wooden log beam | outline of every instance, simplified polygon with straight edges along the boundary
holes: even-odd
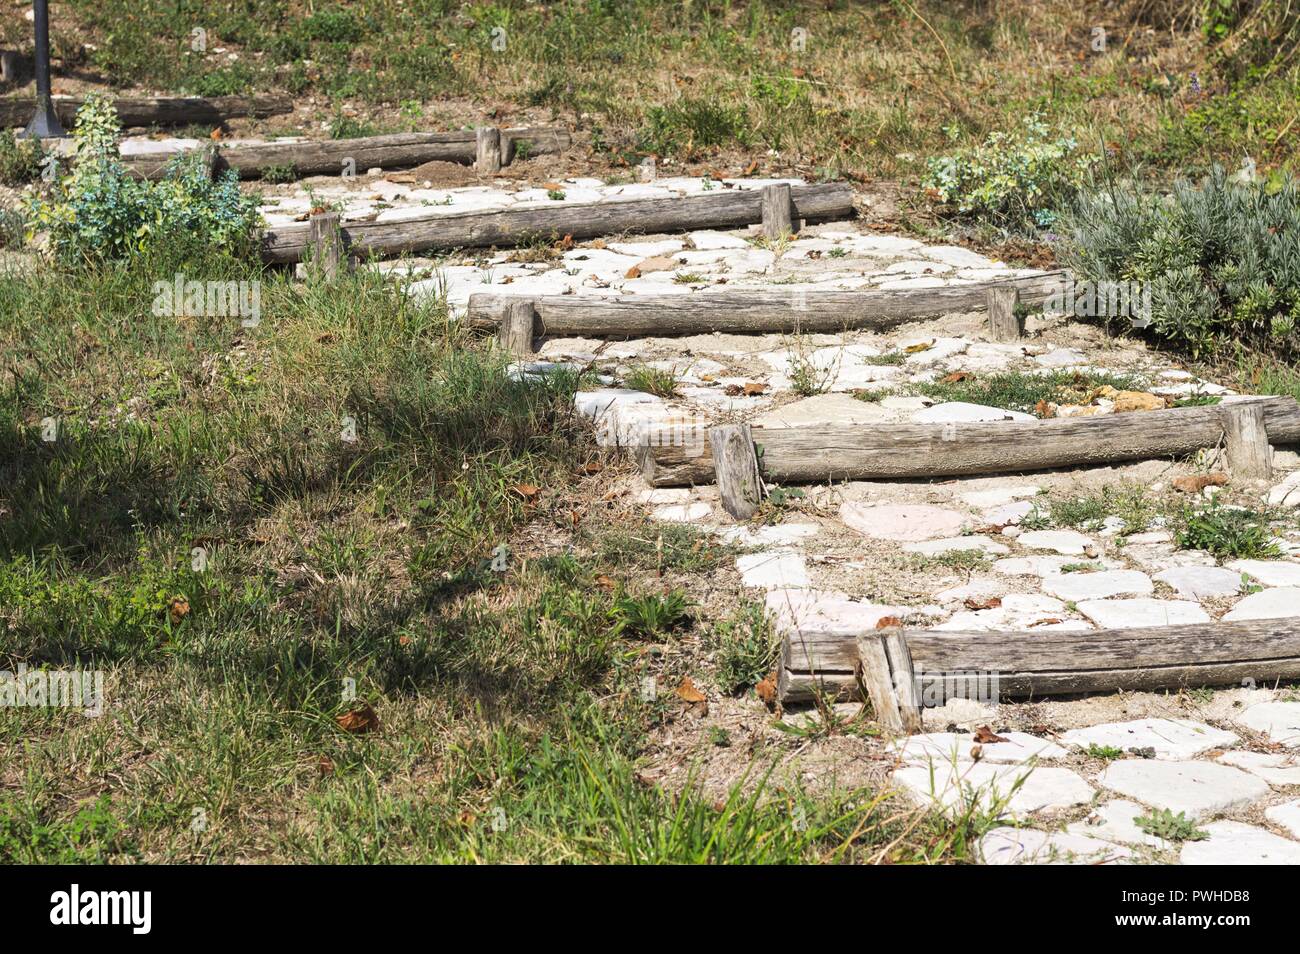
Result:
[[[748,424],[718,425],[709,430],[709,439],[713,457],[716,462],[717,480],[724,509],[736,520],[748,520],[757,511],[763,495],[763,484],[750,428]]]
[[[604,298],[592,296],[536,296],[531,299],[537,307],[544,334],[616,337],[691,335],[716,331],[727,333],[819,333],[864,328],[883,331],[914,319],[986,308],[988,291],[1007,283],[1017,289],[1022,301],[1037,303],[1047,300],[1065,279],[1063,271],[1000,283],[984,282],[934,288],[852,291],[809,291],[796,285],[749,289],[731,288],[680,295],[633,295]],[[473,328],[495,329],[510,302],[522,296],[496,293],[474,293],[469,298],[467,320]]]
[[[1029,630],[1009,632],[916,631],[904,633],[916,679],[913,683],[920,704],[939,705],[962,685],[978,685],[1005,699],[1117,691],[1141,691],[1239,684],[1248,679],[1264,685],[1280,679],[1300,678],[1300,617],[1279,619],[1072,632]],[[784,637],[778,691],[784,704],[812,701],[818,691],[834,699],[859,697],[860,639],[875,633],[826,635],[788,634]]]
[[[779,429],[753,428],[754,441],[760,446],[765,480],[780,483],[819,483],[830,481],[962,476],[1105,465],[1124,461],[1182,456],[1220,444],[1225,431],[1222,406],[1206,406],[1048,420],[937,424],[835,424]],[[713,460],[708,442],[693,438],[681,444],[650,444],[633,448],[646,479],[655,487],[703,484],[713,480]],[[1252,399],[1262,407],[1267,438],[1274,443],[1300,442],[1300,405],[1290,396]]]
[[[347,166],[362,174],[370,168],[406,168],[437,160],[471,165],[476,158],[476,140],[474,131],[408,133],[325,141],[232,144],[221,146],[218,169],[234,169],[242,179],[258,178],[266,168],[291,168],[300,177],[312,175],[340,175]],[[503,151],[506,143],[529,142],[529,155],[563,152],[572,143],[568,131],[555,127],[522,128],[500,130]],[[132,172],[144,178],[157,179],[175,153],[131,157],[125,163]]]
[[[343,225],[351,248],[381,254],[396,254],[440,248],[512,246],[540,237],[569,235],[578,240],[607,234],[633,232],[647,233],[674,232],[700,228],[735,228],[761,221],[761,192],[737,189],[679,198],[633,200],[512,209],[496,212],[433,213],[426,217],[393,222],[360,222]],[[852,188],[845,182],[794,187],[791,195],[801,217],[818,222],[852,215]],[[267,230],[263,243],[263,258],[270,262],[288,263],[300,260],[306,245],[306,227],[300,224]]]
[[[259,118],[292,113],[293,101],[290,97],[258,95],[257,96],[126,98],[114,99],[113,105],[124,128],[137,127],[196,124],[218,125],[232,118]],[[30,120],[35,104],[28,98],[7,97],[0,100],[0,128],[22,127]],[[84,102],[80,97],[56,97],[54,101],[56,112],[61,122],[69,129],[73,128],[76,112]]]

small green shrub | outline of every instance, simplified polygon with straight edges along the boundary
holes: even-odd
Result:
[[[1082,153],[1073,138],[1051,138],[1046,124],[1037,115],[1027,118],[1021,131],[992,133],[981,145],[955,154],[930,158],[923,184],[930,194],[960,215],[988,219],[1002,228],[1021,230],[1050,226],[1084,183],[1094,158]]]
[[[222,249],[238,255],[249,251],[259,222],[256,197],[240,194],[236,173],[229,171],[213,181],[199,152],[184,153],[171,161],[163,179],[155,182],[134,180],[119,159],[117,141],[120,129],[113,105],[101,97],[91,97],[78,112],[75,156],[71,173],[55,184],[49,194],[27,199],[29,228],[48,235],[50,253],[66,265],[91,260],[118,260],[163,249],[208,247]]]
[[[1093,281],[1130,281],[1150,284],[1152,307],[1148,333],[1196,356],[1212,354],[1226,345],[1249,344],[1286,357],[1300,353],[1300,187],[1293,178],[1276,179],[1272,185],[1237,181],[1217,167],[1200,186],[1180,181],[1167,198],[1115,187],[1080,198],[1066,220],[1067,241],[1062,243],[1057,257],[1081,278]]]
[[[614,603],[613,616],[621,631],[640,637],[651,638],[661,637],[669,634],[689,620],[689,602],[683,591],[675,590],[665,594],[647,594],[640,596],[623,596]]]
[[[734,142],[743,144],[748,141],[750,129],[748,116],[743,107],[731,106],[714,100],[701,98],[684,98],[669,105],[652,107],[647,111],[648,127],[643,134],[643,146],[647,151],[662,155],[680,153],[689,155],[698,149],[717,147]]]
[[[1133,821],[1138,828],[1150,835],[1172,842],[1198,841],[1210,838],[1209,833],[1197,827],[1193,820],[1187,818],[1184,812],[1174,813],[1168,809],[1152,809],[1148,815],[1135,817]]]
[[[1176,540],[1181,548],[1204,550],[1222,558],[1270,558],[1282,555],[1269,530],[1267,516],[1252,510],[1220,506],[1216,502],[1201,511],[1186,506],[1181,517],[1182,527]]]
[[[44,152],[38,140],[16,138],[12,130],[0,130],[0,184],[11,186],[19,186],[35,180],[40,174]]]
[[[726,693],[732,694],[754,686],[771,672],[775,664],[779,642],[775,637],[764,607],[761,603],[745,602],[726,619],[719,622],[713,627],[710,640],[716,666],[717,685]]]

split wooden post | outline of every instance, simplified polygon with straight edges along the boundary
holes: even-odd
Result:
[[[521,357],[533,355],[533,342],[536,314],[534,303],[530,300],[511,302],[502,318],[499,330],[499,342],[502,348],[511,354]]]
[[[501,130],[496,127],[478,127],[476,131],[476,155],[475,168],[481,174],[487,174],[494,175],[500,172],[502,164],[502,141]]]
[[[338,276],[343,258],[343,242],[340,224],[340,214],[336,212],[325,212],[312,215],[309,219],[309,244],[313,251],[309,269],[312,277],[317,280],[332,281]]]
[[[921,715],[916,700],[915,679],[911,659],[901,627],[894,627],[869,633],[858,637],[859,666],[858,677],[872,704],[878,722],[889,732],[913,734],[921,730]]]
[[[790,184],[780,183],[762,187],[762,223],[764,237],[769,240],[777,240],[792,233],[792,211],[793,207]]]
[[[709,429],[709,437],[716,473],[716,480],[724,509],[737,520],[748,520],[756,511],[763,496],[763,484],[750,424],[716,426]]]
[[[1241,402],[1223,406],[1225,446],[1229,471],[1232,477],[1241,480],[1267,480],[1271,475],[1271,451],[1265,421],[1265,407],[1259,402]]]
[[[1021,339],[1020,319],[1015,312],[1019,301],[1019,289],[1015,286],[996,286],[987,290],[987,306],[990,336],[994,342],[1011,342]]]

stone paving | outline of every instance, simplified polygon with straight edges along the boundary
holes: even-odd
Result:
[[[1277,557],[1223,561],[1204,551],[1181,549],[1161,516],[1135,526],[1116,514],[1077,528],[1049,525],[1044,502],[1126,481],[1163,494],[1177,477],[1211,470],[1213,459],[1188,462],[1148,461],[1110,468],[926,482],[859,482],[806,487],[797,511],[764,525],[737,526],[722,510],[715,487],[626,489],[651,520],[695,524],[742,548],[735,561],[741,587],[765,600],[780,629],[855,634],[887,616],[940,630],[1077,630],[1300,616],[1300,523],[1280,519],[1271,525]],[[1118,720],[1105,700],[1078,702],[1068,731],[1002,732],[1017,706],[970,703],[962,719],[953,705],[924,712],[926,726],[945,729],[893,743],[894,784],[917,799],[955,813],[975,807],[1007,819],[979,843],[986,863],[1090,863],[1281,864],[1300,860],[1300,696],[1287,690],[1258,689],[1211,693],[1212,720],[1154,717]],[[923,320],[889,331],[797,336],[712,334],[617,341],[571,338],[547,339],[519,374],[542,374],[561,366],[592,373],[597,384],[578,393],[577,410],[594,421],[602,444],[633,444],[664,428],[743,420],[766,427],[801,427],[823,422],[963,422],[1031,419],[1023,410],[927,398],[915,386],[963,375],[1113,371],[1138,379],[1146,396],[1242,398],[1134,342],[1106,340],[1096,328],[1051,315],[1028,316],[1025,341],[1009,344],[988,341],[980,314]],[[455,315],[478,290],[523,295],[708,294],[736,286],[799,289],[923,288],[1031,274],[966,250],[872,232],[855,223],[834,223],[809,229],[789,243],[762,243],[753,229],[582,243],[552,260],[527,261],[515,251],[380,264],[415,295],[443,295]],[[682,179],[618,185],[594,179],[565,179],[558,189],[431,189],[379,180],[270,199],[263,212],[271,223],[298,221],[315,201],[341,202],[345,219],[393,220],[414,214],[703,193],[716,188],[757,188],[769,181]],[[1292,449],[1274,449],[1275,481],[1243,490],[1261,506],[1300,510],[1300,459]],[[1182,813],[1205,837],[1167,841],[1134,822],[1159,808]],[[625,385],[633,368],[668,372],[676,382],[673,397],[659,397]],[[1060,416],[1119,412],[1122,394],[1051,409]],[[1003,740],[978,743],[970,731],[983,722]]]

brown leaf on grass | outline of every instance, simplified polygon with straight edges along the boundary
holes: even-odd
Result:
[[[705,702],[706,698],[697,688],[691,677],[685,676],[675,691],[676,695],[688,703],[696,703]]]
[[[607,575],[602,574],[595,577],[594,581],[599,587],[608,592],[614,591],[617,587],[617,582]]]
[[[363,702],[357,707],[337,717],[336,722],[343,731],[354,734],[362,734],[378,730],[380,723],[379,717],[370,704]]]
[[[186,599],[182,596],[176,596],[169,601],[167,609],[169,617],[173,625],[179,624],[182,619],[190,613],[190,605]]]
[[[1009,740],[994,733],[988,725],[978,727],[975,731],[974,736],[975,741],[980,744],[987,744],[1008,742]]]
[[[1173,479],[1172,485],[1176,490],[1190,494],[1198,494],[1208,486],[1224,486],[1229,482],[1226,474],[1218,472],[1208,474],[1185,476]]]
[[[575,476],[590,476],[602,472],[604,466],[599,462],[594,461],[583,464],[575,470]]]
[[[940,383],[949,384],[956,383],[970,379],[973,376],[968,372],[962,371],[958,371],[949,374],[940,379]]]
[[[540,494],[540,490],[537,486],[526,483],[518,483],[511,489],[527,503],[535,503]]]
[[[223,131],[218,127],[214,128],[210,134],[210,139],[214,141],[222,140],[223,136]]]
[[[322,755],[319,759],[317,767],[320,777],[325,777],[334,774],[335,768],[333,761],[326,756]]]
[[[964,604],[968,610],[986,610],[1000,607],[1002,602],[1000,598],[994,597],[984,600],[977,600],[973,598],[969,598],[965,599]]]
[[[1035,406],[1034,411],[1035,415],[1040,418],[1047,419],[1055,416],[1055,411],[1052,405],[1044,399],[1040,399]]]
[[[755,689],[756,693],[762,702],[770,708],[774,707],[777,702],[777,674],[774,670],[756,684]]]
[[[893,616],[886,616],[879,619],[875,625],[875,629],[879,630],[900,627],[904,624],[900,618]]]
[[[575,244],[572,234],[565,234],[564,237],[555,244],[556,249],[563,251],[571,250]]]
[[[742,174],[745,177],[751,176],[758,170],[758,161],[754,160],[746,167]]]

